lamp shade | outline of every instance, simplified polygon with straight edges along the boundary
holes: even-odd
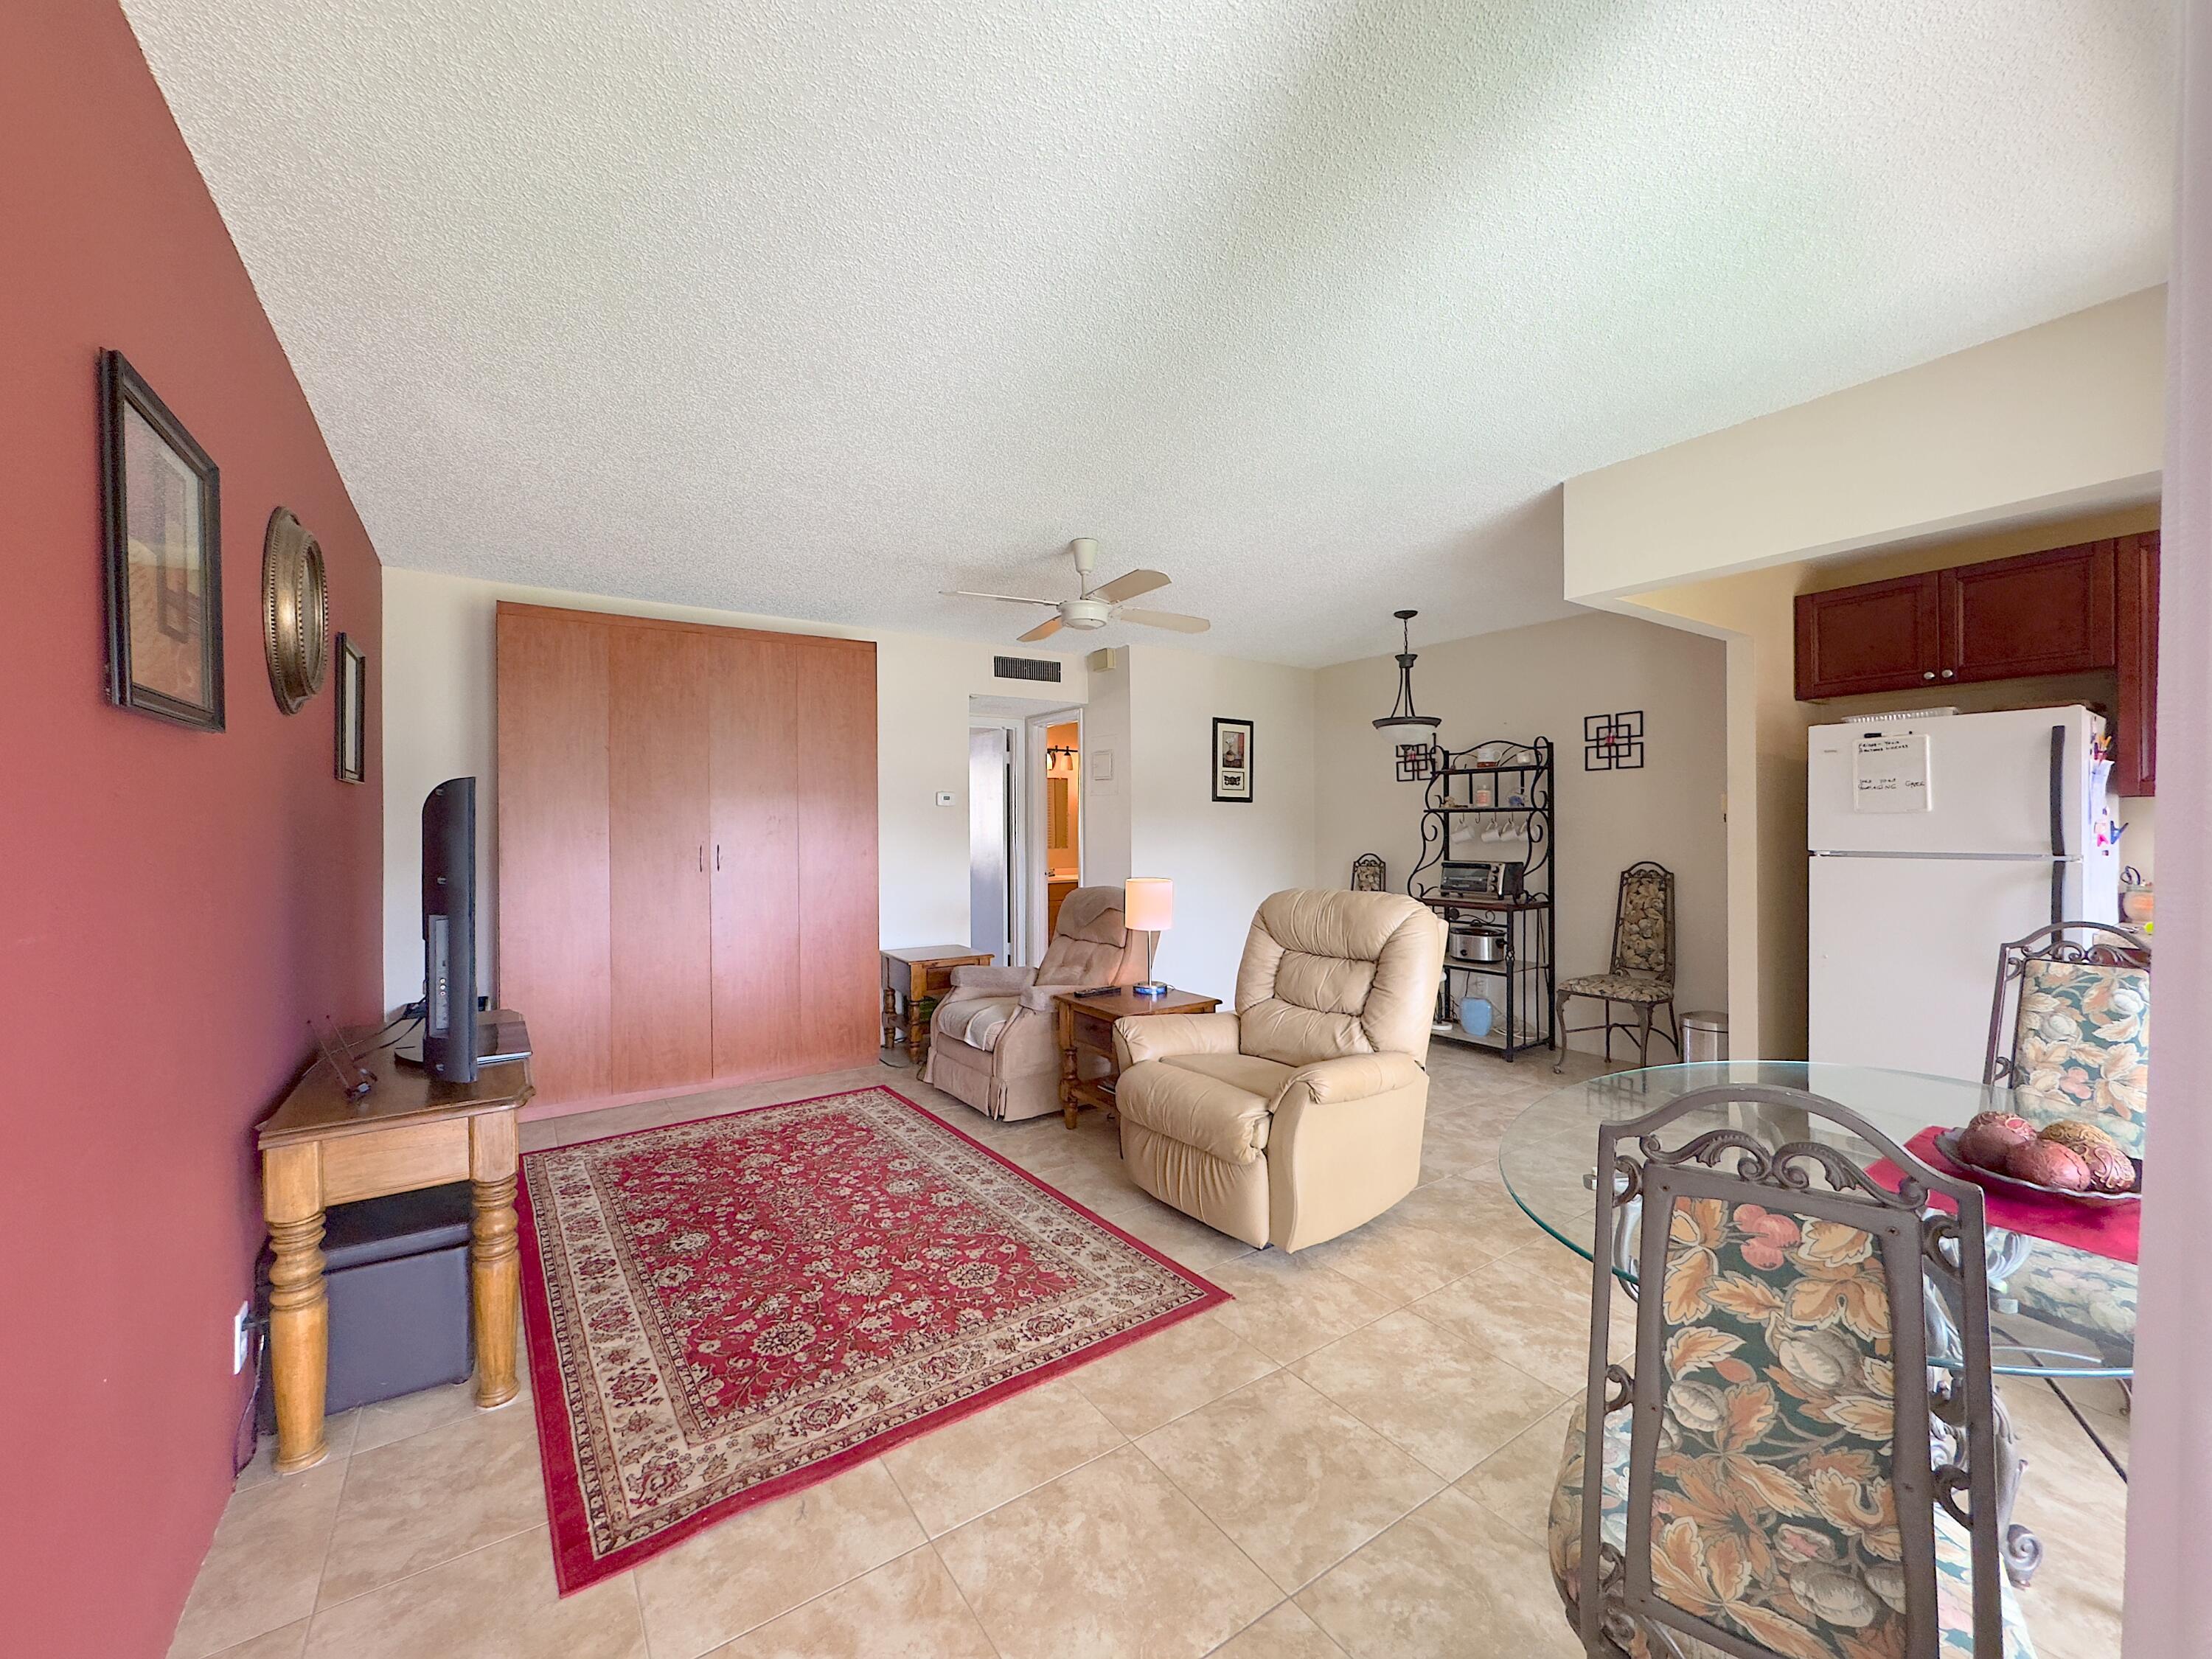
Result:
[[[1135,932],[1158,932],[1171,927],[1173,914],[1172,880],[1166,878],[1131,878],[1125,881],[1125,927]]]

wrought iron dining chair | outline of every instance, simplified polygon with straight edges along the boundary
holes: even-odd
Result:
[[[2142,1156],[2149,1050],[2150,944],[2146,935],[2105,923],[2071,921],[2055,924],[2001,946],[1985,1058],[1984,1082],[2008,1085],[2017,1097],[2055,1116],[2087,1121],[2105,1131],[2131,1158]]]
[[[2002,1533],[2016,1466],[2006,1441],[1991,1376],[1980,1189],[1929,1168],[1837,1102],[1800,1091],[1743,1084],[1700,1091],[1600,1133],[1597,1170],[1612,1174],[1613,1200],[1597,1205],[1589,1390],[1570,1427],[1548,1519],[1550,1561],[1569,1619],[1589,1655],[1628,1659],[1668,1656],[1835,1656],[1835,1659],[2025,1659],[2032,1651],[2006,1567]],[[1737,1127],[1662,1137],[1668,1123],[1702,1109],[1764,1106],[1837,1125],[1878,1150],[1902,1172],[1890,1192],[1832,1146],[1806,1139],[1772,1145]],[[1607,1363],[1619,1212],[1641,1206],[1634,1363]],[[1956,1216],[1929,1208],[1936,1194],[1957,1204]]]
[[[2012,1089],[2014,1110],[2039,1125],[2063,1119],[2087,1121],[2100,1128],[2131,1157],[2141,1158],[2144,1147],[2150,1031],[2151,944],[2147,936],[2112,924],[2074,921],[2054,924],[2000,947],[1983,1080]],[[2025,1234],[1992,1234],[1990,1267],[2002,1304],[2091,1344],[2124,1376],[2136,1322],[2134,1277],[2096,1255],[2047,1248]]]
[[[1564,1069],[1569,1034],[1603,1030],[1606,1058],[1611,1060],[1613,1033],[1618,1030],[1638,1040],[1639,1065],[1648,1065],[1656,1011],[1664,1008],[1667,1024],[1655,1028],[1672,1043],[1679,1060],[1682,1052],[1679,1022],[1674,1007],[1675,956],[1674,875],[1660,864],[1644,860],[1623,870],[1620,880],[1610,969],[1606,973],[1565,979],[1558,982],[1553,995],[1553,1025],[1559,1053],[1553,1070]],[[1569,1028],[1564,1024],[1566,1004],[1576,996],[1602,1000],[1605,1009],[1603,1024]],[[1637,1010],[1637,1024],[1613,1018],[1617,1003]]]

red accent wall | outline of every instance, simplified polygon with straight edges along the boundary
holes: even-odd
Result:
[[[114,0],[9,0],[0,11],[0,1648],[46,1659],[159,1659],[231,1486],[231,1437],[246,1393],[230,1371],[229,1314],[248,1293],[260,1235],[250,1133],[307,1059],[310,1017],[366,1019],[380,1011],[380,567],[317,425],[137,42]],[[102,696],[103,621],[94,391],[97,352],[108,346],[126,355],[220,465],[228,732],[203,734],[109,706]],[[285,504],[321,539],[335,620],[369,655],[369,784],[334,780],[332,687],[288,719],[274,703],[259,645],[260,544],[270,513]]]

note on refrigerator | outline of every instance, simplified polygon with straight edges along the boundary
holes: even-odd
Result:
[[[1853,811],[1867,813],[1899,813],[1931,810],[1929,739],[1928,734],[1870,732],[1855,738]]]

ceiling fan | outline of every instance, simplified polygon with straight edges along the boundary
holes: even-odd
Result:
[[[1176,613],[1127,607],[1122,602],[1169,586],[1171,579],[1164,574],[1148,569],[1133,570],[1095,587],[1090,581],[1096,561],[1097,541],[1090,538],[1072,540],[1068,550],[1075,560],[1079,586],[1079,597],[1060,601],[963,590],[948,591],[948,597],[966,597],[1048,607],[1057,613],[1018,637],[1024,641],[1042,641],[1064,627],[1080,631],[1094,630],[1116,621],[1198,635],[1210,629],[1207,619]]]

